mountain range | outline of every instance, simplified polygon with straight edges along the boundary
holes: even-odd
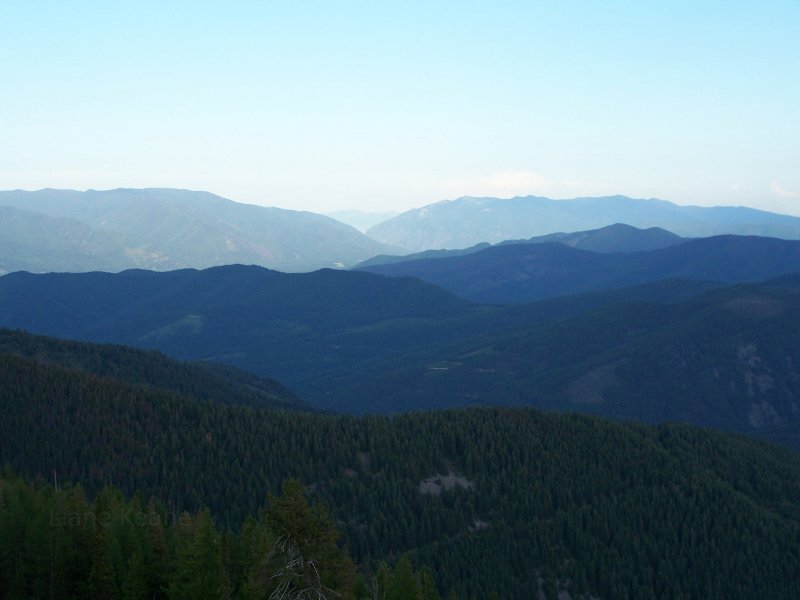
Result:
[[[520,243],[497,245],[462,254],[370,265],[356,268],[379,274],[397,277],[416,277],[444,288],[461,297],[477,302],[500,303],[526,302],[544,298],[640,284],[670,278],[680,278],[731,283],[749,281],[800,271],[800,241],[750,236],[723,236],[696,239],[650,251],[623,253],[591,252],[560,243]]]
[[[118,274],[11,274],[0,278],[0,325],[50,335],[155,348],[177,358],[227,363],[283,382],[314,406],[332,412],[385,413],[480,404],[529,405],[654,422],[674,420],[750,433],[789,427],[800,421],[796,405],[799,357],[793,335],[800,327],[800,285],[793,275],[754,285],[725,286],[718,283],[671,280],[505,307],[474,304],[413,278],[388,278],[368,273],[327,270],[304,274],[279,273],[256,267],[233,266],[163,273],[128,271]]]
[[[654,250],[677,245],[688,240],[660,228],[641,229],[628,225],[617,223],[599,229],[569,233],[559,232],[530,238],[526,240],[506,240],[496,245],[556,243],[579,249],[603,253],[627,253]],[[416,260],[461,256],[478,252],[491,246],[487,241],[464,249],[440,250],[426,250],[421,252],[401,255],[379,255],[358,263],[354,268],[363,269],[374,266]]]
[[[4,401],[0,435],[0,499],[0,590],[17,592],[17,596],[86,597],[81,583],[98,579],[98,556],[105,558],[109,599],[121,588],[129,592],[137,552],[147,557],[147,597],[163,597],[167,572],[189,562],[187,578],[196,582],[217,552],[238,596],[247,597],[245,565],[271,557],[276,537],[263,535],[264,498],[274,510],[282,482],[290,479],[316,505],[313,513],[300,502],[288,506],[295,529],[313,537],[321,517],[341,530],[348,552],[364,571],[386,573],[381,564],[405,553],[438,584],[425,598],[527,598],[538,588],[545,597],[599,598],[642,597],[793,598],[800,592],[795,574],[800,567],[800,458],[794,453],[739,436],[679,425],[619,424],[588,416],[547,414],[528,409],[470,409],[407,414],[391,418],[330,416],[227,403],[87,372],[83,367],[92,353],[98,365],[125,355],[132,366],[162,360],[124,349],[67,343],[17,334],[4,337],[4,351],[0,351],[0,397]],[[223,531],[220,536],[193,537],[198,521],[183,512],[209,507]],[[187,370],[183,386],[201,391],[203,376],[195,382]],[[12,351],[18,347],[36,348],[43,358]],[[352,599],[374,598],[367,588]],[[236,542],[231,531],[241,529],[242,543]],[[25,491],[19,475],[32,482]]]
[[[162,271],[185,267],[202,268],[225,264],[255,264],[285,271],[307,271],[320,268],[349,266],[389,249],[350,226],[319,214],[242,204],[208,193],[173,189],[121,189],[83,192],[46,189],[32,192],[18,190],[0,192],[0,273],[18,270],[75,272],[96,270],[119,271],[128,268],[143,268]]]
[[[50,191],[4,193],[26,205],[0,205],[0,268],[11,271],[0,281],[0,597],[196,598],[202,594],[261,599],[277,589],[263,566],[294,543],[285,536],[285,515],[316,553],[321,538],[329,552],[320,566],[343,599],[368,600],[384,590],[389,599],[489,598],[748,597],[795,598],[800,594],[800,458],[800,241],[732,234],[697,237],[612,222],[598,228],[506,239],[403,257],[327,217],[240,205],[211,195],[177,190],[119,190],[81,193]],[[337,266],[304,273],[286,273],[251,264],[178,269],[192,264],[267,256],[285,269]],[[737,225],[738,209],[696,214],[694,226]],[[793,226],[766,214],[751,225],[773,232]],[[608,199],[585,199],[599,217]],[[79,265],[95,272],[63,273]],[[132,261],[152,270],[125,269]]]
[[[362,410],[416,410],[443,407],[482,405],[532,405],[544,409],[585,412],[619,419],[653,423],[678,421],[738,432],[779,430],[800,422],[797,399],[800,394],[800,353],[795,347],[796,332],[800,329],[800,278],[777,279],[759,286],[741,285],[718,288],[679,302],[633,301],[614,303],[567,318],[473,336],[450,344],[423,348],[367,366],[359,379],[336,389],[331,400],[365,398]],[[800,450],[800,438],[789,444]]]
[[[506,240],[499,244],[530,243],[547,243],[554,242],[580,249],[603,253],[629,253],[655,250],[665,248],[683,243],[687,239],[659,227],[653,227],[642,229],[621,223],[617,223],[593,230],[573,232],[558,232],[542,236],[537,236],[524,240]]]
[[[644,200],[618,196],[554,200],[541,197],[527,196],[504,199],[489,197],[465,197],[436,203],[408,211],[372,227],[366,232],[369,236],[383,243],[401,247],[411,252],[448,248],[453,249],[466,248],[483,242],[494,243],[546,235],[556,232],[569,232],[595,229],[618,223],[644,228],[659,227],[684,237],[705,237],[724,234],[753,235],[800,240],[800,217],[787,216],[743,207],[714,207],[680,206],[666,201],[653,199]]]

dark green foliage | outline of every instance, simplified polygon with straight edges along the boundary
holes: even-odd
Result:
[[[258,599],[279,555],[296,556],[282,541],[292,538],[297,549],[331,550],[318,556],[344,579],[332,579],[321,569],[322,581],[359,593],[370,590],[371,578],[352,582],[346,556],[329,563],[337,527],[350,555],[391,589],[432,590],[422,567],[429,567],[442,593],[454,590],[461,597],[486,597],[495,590],[504,598],[530,598],[530,589],[570,590],[605,597],[795,597],[800,591],[795,575],[800,569],[800,457],[744,438],[679,426],[620,425],[587,416],[543,414],[532,410],[482,409],[360,419],[273,411],[199,401],[94,377],[18,357],[0,358],[0,391],[5,417],[0,423],[0,457],[25,477],[80,481],[96,499],[94,509],[78,508],[84,514],[111,514],[102,521],[108,544],[95,553],[99,518],[59,521],[55,530],[42,518],[53,494],[46,486],[35,492],[14,481],[3,486],[3,507],[13,507],[15,518],[0,517],[0,539],[14,545],[0,548],[2,589],[43,597],[50,581],[77,597],[86,591],[69,587],[76,579],[52,573],[95,573],[96,586],[110,585],[105,564],[114,572],[112,594],[135,595],[140,589],[188,593],[176,577],[181,564],[205,564],[212,592]],[[224,533],[206,528],[202,544],[194,546],[203,516],[179,519],[182,510],[196,511],[208,505],[222,527],[241,533],[236,544]],[[269,493],[277,494],[286,478],[301,481],[312,503],[306,505],[296,482],[257,519],[251,519]],[[417,571],[412,586],[405,563],[395,580],[375,566],[383,559],[393,563],[405,552]],[[54,563],[49,541],[55,532],[81,541]],[[71,487],[55,495],[63,505],[86,505],[82,492]],[[104,487],[110,481],[129,494],[144,491],[128,501]],[[119,517],[131,503],[147,523]],[[288,580],[304,579],[304,572],[291,571]],[[164,505],[142,499],[157,496]]]
[[[34,359],[38,362],[50,365],[54,365],[108,379],[170,391],[202,400],[231,404],[239,404],[278,409],[309,410],[311,409],[278,382],[227,366],[213,363],[201,363],[187,364],[167,357],[156,351],[145,351],[117,345],[100,345],[31,335],[21,331],[13,331],[0,328],[0,352]]]
[[[224,565],[219,532],[216,531],[208,511],[201,511],[191,523],[191,532],[178,545],[174,562],[174,571],[167,589],[167,594],[170,600],[225,600],[231,597],[229,575]]]
[[[330,589],[350,592],[354,575],[354,567],[346,557],[342,557],[337,545],[339,534],[323,507],[319,505],[312,507],[306,501],[302,484],[294,479],[285,482],[281,497],[269,496],[269,506],[266,512],[266,521],[277,538],[273,547],[272,564],[267,565],[269,572],[280,572],[279,580],[287,593],[292,594],[306,590],[321,590]]]
[[[31,487],[7,472],[0,476],[0,558],[0,598],[38,598],[56,600],[74,598],[140,600],[153,598],[175,600],[224,600],[234,598],[267,598],[280,587],[281,580],[268,571],[255,592],[248,575],[267,562],[274,549],[252,536],[253,523],[258,523],[270,537],[279,539],[278,533],[269,529],[264,520],[249,520],[238,536],[219,531],[207,509],[193,515],[186,513],[178,515],[155,511],[143,506],[137,498],[126,500],[114,488],[104,488],[92,505],[74,498],[82,496],[79,488],[67,486],[57,490],[40,483]],[[317,540],[326,546],[325,553],[315,553],[314,563],[331,587],[319,588],[326,593],[320,598],[360,600],[352,591],[353,565],[335,545],[326,545],[339,534],[329,522],[329,531],[316,531],[305,540],[313,550]],[[310,522],[295,524],[313,529],[319,524],[315,512],[290,484],[291,497],[272,497],[269,513],[282,512],[287,504],[303,503]],[[289,591],[282,598],[313,598]],[[157,547],[160,566],[151,564]]]
[[[390,579],[386,596],[387,600],[422,600],[419,582],[416,577],[410,560],[407,555],[403,555],[398,562]]]
[[[119,596],[115,579],[115,573],[111,563],[108,533],[105,526],[101,523],[96,528],[93,549],[92,562],[87,584],[87,595],[92,600],[116,600]],[[102,515],[107,513],[96,513]]]

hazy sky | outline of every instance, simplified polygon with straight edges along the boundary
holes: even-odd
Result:
[[[1,0],[0,9],[0,189],[152,187],[202,188],[239,201],[323,212],[348,208],[376,211],[405,209],[454,196],[538,194],[557,198],[620,193],[637,197],[657,197],[685,204],[739,204],[800,214],[800,1],[654,2],[437,2],[269,2]]]

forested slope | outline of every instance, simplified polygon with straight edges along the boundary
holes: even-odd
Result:
[[[146,499],[139,494],[127,500],[117,489],[107,486],[90,501],[80,485],[36,483],[30,486],[7,472],[0,474],[0,596],[11,599],[44,598],[51,600],[82,598],[105,600],[229,600],[233,598],[256,600],[272,597],[360,600],[371,600],[377,595],[394,599],[439,600],[440,596],[429,569],[414,571],[406,555],[400,558],[394,570],[382,562],[374,573],[358,573],[347,553],[337,546],[339,533],[324,508],[307,504],[300,482],[287,481],[280,496],[270,496],[267,504],[259,513],[248,518],[237,534],[217,527],[209,511],[173,513],[156,498]]]
[[[622,302],[590,310],[575,317],[493,332],[438,347],[434,346],[375,364],[352,378],[352,387],[343,386],[329,394],[331,406],[349,399],[362,401],[361,410],[407,410],[476,405],[531,405],[546,409],[575,410],[616,418],[651,422],[678,421],[742,432],[777,428],[800,422],[797,400],[800,395],[800,352],[796,340],[800,324],[800,295],[794,279],[789,278],[767,285],[745,285],[716,289],[678,303],[664,303],[649,301]]]
[[[209,506],[220,523],[237,530],[247,516],[256,514],[268,492],[277,493],[284,479],[299,478],[314,501],[327,505],[354,558],[365,566],[409,551],[414,564],[430,566],[442,591],[453,589],[461,596],[486,597],[492,590],[507,598],[525,598],[544,581],[550,591],[569,586],[602,597],[795,597],[799,591],[795,576],[800,566],[800,459],[792,453],[745,439],[681,426],[622,425],[584,416],[543,414],[532,410],[488,409],[426,413],[358,419],[229,406],[107,380],[17,356],[3,355],[0,361],[0,387],[4,416],[0,424],[0,462],[8,463],[24,477],[79,482],[92,495],[111,482],[129,494],[137,490],[158,496],[172,512]]]
[[[385,407],[364,397],[355,390],[376,375],[370,369],[384,359],[391,368],[402,365],[403,354],[505,329],[521,328],[574,316],[601,306],[635,300],[673,302],[693,297],[712,287],[708,283],[670,280],[646,285],[508,307],[477,305],[457,298],[435,286],[410,278],[388,278],[366,273],[325,270],[307,274],[284,274],[256,267],[232,266],[197,271],[185,270],[166,273],[127,271],[123,273],[47,274],[14,273],[0,278],[0,325],[52,336],[154,348],[180,359],[226,363],[281,381],[312,405],[338,412],[402,410],[403,404]],[[353,397],[330,398],[339,388],[354,386]]]
[[[124,346],[107,344],[101,345],[34,335],[21,331],[0,328],[0,354],[4,353],[32,359],[40,363],[58,366],[103,378],[191,396],[197,399],[232,404],[242,404],[275,409],[310,410],[309,406],[303,402],[279,382],[228,366],[212,363],[185,363],[167,357],[156,351],[147,351]]]

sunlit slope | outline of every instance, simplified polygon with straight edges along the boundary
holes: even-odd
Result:
[[[162,270],[184,267],[202,268],[227,264],[256,264],[284,271],[307,271],[319,268],[348,266],[389,249],[349,226],[319,214],[237,203],[207,192],[172,189],[123,189],[83,192],[47,189],[34,192],[14,191],[0,192],[0,207],[14,207],[28,211],[29,221],[39,214],[38,222],[28,225],[29,232],[38,229],[46,232],[49,240],[33,254],[18,246],[6,260],[13,259],[14,269],[0,267],[8,271],[20,269],[35,271],[84,271],[97,269],[102,264],[81,256],[65,262],[75,242],[74,236],[59,235],[59,222],[52,220],[66,218],[83,225],[105,254],[125,257],[125,262],[109,262],[108,271],[135,267]],[[0,210],[0,229],[8,218]],[[85,246],[84,252],[93,251],[93,246]]]

